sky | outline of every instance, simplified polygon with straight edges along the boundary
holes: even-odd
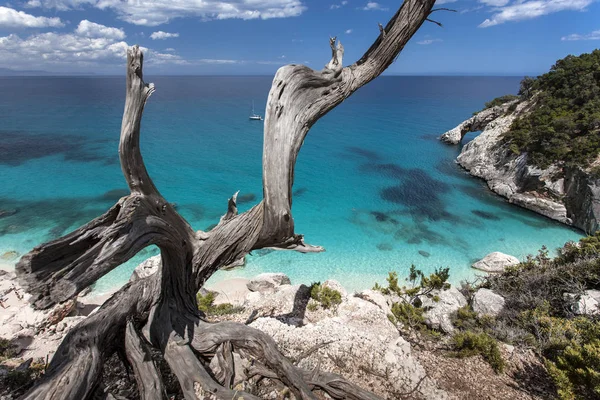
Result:
[[[98,74],[122,74],[127,46],[138,44],[145,49],[145,72],[156,74],[273,74],[280,66],[291,63],[301,63],[320,70],[330,59],[329,36],[337,36],[345,47],[344,64],[348,65],[359,59],[379,34],[378,23],[386,24],[402,3],[396,0],[367,1],[363,0],[22,0],[0,1],[0,67],[15,70],[41,70],[59,73]],[[592,51],[600,46],[600,0],[438,0],[436,7],[451,8],[457,12],[438,11],[431,16],[444,26],[426,22],[410,41],[387,74],[410,75],[538,75],[548,70],[557,59]]]

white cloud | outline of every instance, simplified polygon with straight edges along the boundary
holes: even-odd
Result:
[[[18,11],[11,8],[0,6],[0,28],[33,28],[56,27],[60,27],[65,26],[58,17],[36,17],[22,11]]]
[[[166,48],[165,51],[168,52],[174,52],[177,51],[173,48]]]
[[[347,34],[350,34],[354,31],[352,29],[348,29],[344,32]]]
[[[379,3],[375,2],[369,2],[365,5],[367,6],[362,7],[363,10],[379,10],[384,11],[388,10],[387,8],[383,8]]]
[[[90,38],[97,38],[101,37],[114,39],[121,40],[126,37],[125,33],[122,29],[111,27],[109,27],[86,20],[82,20],[79,24],[75,31],[78,35]]]
[[[172,33],[161,31],[156,31],[158,32],[153,32],[150,36],[151,39],[156,40],[163,40],[169,38],[175,38],[179,37],[179,33]]]
[[[479,0],[480,3],[490,6],[495,7],[502,7],[507,5],[510,1],[511,0]]]
[[[32,65],[50,69],[69,69],[73,71],[73,67],[85,67],[103,65],[122,65],[129,44],[122,40],[124,33],[119,29],[107,27],[84,20],[78,26],[72,33],[47,32],[22,38],[14,33],[0,38],[0,66],[14,68],[28,68]],[[149,64],[186,64],[187,62],[178,55],[163,53],[143,48]]]
[[[437,0],[435,4],[438,5],[446,4],[449,3],[453,3],[457,1],[458,0]]]
[[[582,11],[594,1],[592,0],[535,0],[529,1],[517,0],[517,2],[511,5],[495,9],[496,13],[491,16],[491,18],[487,19],[478,26],[484,28],[512,21],[518,21],[530,19],[557,12],[567,10],[578,11]]]
[[[339,4],[332,4],[330,7],[330,9],[338,9],[348,4],[348,1],[341,1],[341,3]]]
[[[567,41],[588,40],[600,40],[600,30],[596,30],[588,34],[580,35],[582,34],[572,34],[561,38],[562,41]]]
[[[425,39],[421,41],[416,42],[418,43],[416,44],[423,45],[429,45],[437,42],[441,42],[444,40],[440,39]]]
[[[35,7],[39,6],[61,10],[78,9],[85,5],[89,5],[101,9],[110,9],[116,11],[120,19],[138,25],[155,26],[166,23],[175,18],[190,17],[198,17],[204,20],[237,18],[242,19],[259,19],[282,18],[298,16],[307,9],[300,0],[169,0],[30,0],[28,6]]]

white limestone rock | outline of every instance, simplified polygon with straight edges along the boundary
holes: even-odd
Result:
[[[504,307],[505,303],[505,299],[500,295],[488,289],[481,288],[474,294],[472,302],[472,307],[475,313],[479,316],[487,315],[496,317],[501,311]]]
[[[437,301],[431,298],[422,298],[422,307],[427,310],[424,314],[425,322],[430,328],[442,331],[446,333],[450,333],[454,331],[450,316],[460,308],[467,305],[467,301],[463,294],[455,287],[449,288],[451,289],[433,292],[432,295],[436,296],[440,299]]]
[[[482,259],[473,264],[472,267],[473,268],[487,272],[496,273],[503,272],[507,267],[512,266],[519,264],[519,261],[516,257],[499,252],[494,252],[487,255]]]
[[[253,292],[274,292],[276,288],[282,285],[290,285],[291,282],[288,276],[282,273],[263,273],[251,279],[251,280],[247,285],[248,289]]]
[[[565,293],[564,297],[571,300],[571,310],[577,315],[600,315],[600,290],[586,290],[582,295],[578,297],[577,295],[569,293]]]
[[[130,278],[131,282],[141,279],[145,278],[157,272],[160,267],[162,262],[161,259],[161,254],[154,256],[147,259],[138,265],[134,270]]]

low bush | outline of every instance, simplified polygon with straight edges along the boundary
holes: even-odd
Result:
[[[205,295],[198,293],[196,297],[197,301],[198,309],[208,316],[219,316],[233,314],[242,311],[242,307],[236,307],[231,304],[227,303],[220,304],[218,305],[214,305],[214,301],[216,297],[216,293],[208,291]]]
[[[452,345],[455,351],[455,355],[458,357],[467,357],[477,355],[481,355],[497,373],[501,373],[505,367],[505,363],[502,357],[496,340],[485,332],[465,331],[460,331],[462,332],[455,333],[452,338]]]
[[[342,301],[342,296],[340,292],[336,290],[323,285],[319,282],[311,284],[310,296],[315,302],[319,304],[325,309],[329,309],[333,307],[337,307]],[[309,303],[308,307],[310,306],[309,310],[313,311],[317,310],[316,309],[315,303]]]

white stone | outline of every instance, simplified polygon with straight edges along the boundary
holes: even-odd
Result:
[[[493,316],[497,316],[503,308],[505,304],[505,299],[501,295],[497,294],[489,289],[481,288],[474,294],[472,303],[472,307],[475,312],[480,316],[487,315]]]
[[[251,279],[251,281],[247,284],[247,288],[251,291],[256,292],[273,292],[278,287],[282,285],[287,285],[292,284],[288,276],[282,273],[263,273]]]
[[[433,292],[432,295],[436,296],[440,299],[436,302],[433,298],[423,297],[422,300],[422,307],[427,310],[424,314],[425,322],[430,328],[440,330],[447,333],[453,332],[454,328],[451,321],[451,314],[458,310],[458,309],[467,305],[467,301],[460,291],[454,287],[449,288],[451,289]]]
[[[487,272],[503,272],[507,267],[512,266],[519,264],[519,261],[516,257],[499,252],[494,252],[487,255],[482,259],[478,261],[472,265],[473,268]]]
[[[140,279],[145,278],[157,272],[160,267],[162,262],[161,259],[161,255],[157,255],[147,259],[138,265],[134,270],[130,278],[130,281],[134,281]]]
[[[572,309],[575,314],[580,315],[600,315],[600,290],[586,290],[572,305]],[[574,300],[577,296],[573,294],[565,294],[565,297],[569,297]]]

